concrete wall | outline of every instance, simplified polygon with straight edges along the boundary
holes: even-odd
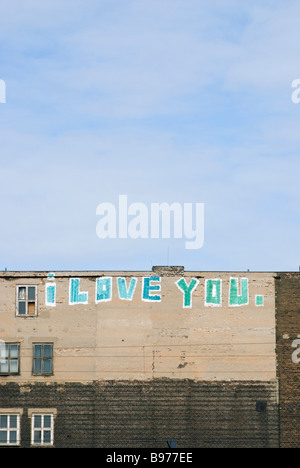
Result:
[[[55,382],[77,381],[88,382],[96,380],[144,380],[164,377],[178,379],[208,380],[269,381],[276,379],[275,306],[274,279],[272,275],[261,273],[185,273],[176,277],[171,269],[169,271],[139,272],[94,272],[56,273],[51,285],[56,284],[56,307],[46,306],[45,289],[49,282],[48,273],[8,273],[0,275],[0,339],[7,341],[18,341],[21,345],[21,372],[19,376],[6,377],[6,381],[40,381],[45,379],[32,376],[32,343],[37,342],[54,342],[54,375],[46,379]],[[38,317],[16,317],[16,289],[17,285],[36,285],[38,289]],[[249,303],[242,305],[229,305],[230,278],[238,281],[239,288],[243,277],[248,279]],[[112,278],[112,301],[96,303],[95,295],[97,278]],[[70,278],[80,278],[80,292],[88,292],[88,304],[69,305]],[[128,285],[133,277],[137,279],[136,287],[132,300],[121,300],[118,293],[117,277],[125,277]],[[221,285],[220,304],[206,303],[208,294],[205,290],[206,282],[211,280],[211,286]],[[151,287],[160,289],[148,291],[149,296],[160,296],[160,301],[142,301],[143,278],[157,277],[159,281],[150,280]],[[191,297],[191,303],[184,304],[184,291],[175,284],[183,278],[188,287],[193,280],[196,285]],[[263,296],[263,305],[256,305],[256,295]],[[213,294],[217,295],[216,288],[210,291],[210,301]]]
[[[0,278],[0,341],[21,343],[20,375],[0,376],[0,409],[19,408],[21,412],[21,447],[30,447],[30,416],[36,407],[55,413],[54,447],[104,447],[167,448],[167,440],[175,439],[179,448],[208,447],[279,447],[278,386],[276,373],[275,290],[274,275],[261,273],[184,272],[183,268],[156,268],[151,272],[77,272],[1,273]],[[32,375],[32,345],[41,342],[54,343],[54,374],[48,377]],[[36,317],[17,316],[17,286],[36,285],[38,290],[38,312]],[[118,277],[126,278],[126,289],[118,288]],[[120,297],[132,293],[131,301]],[[109,298],[109,282],[111,277],[112,294]],[[79,279],[76,290],[73,279]]]

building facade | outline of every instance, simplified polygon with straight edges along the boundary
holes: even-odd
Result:
[[[2,272],[0,279],[0,447],[115,448],[167,448],[171,439],[179,448],[208,447],[256,447],[265,448],[299,446],[297,425],[300,415],[298,372],[300,360],[300,336],[297,332],[298,309],[300,302],[300,274],[221,272],[186,272],[183,267],[154,267],[151,272]]]

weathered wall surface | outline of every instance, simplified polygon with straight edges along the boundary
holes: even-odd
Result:
[[[62,448],[168,448],[167,440],[177,440],[177,448],[267,448],[278,447],[278,429],[277,388],[276,383],[230,382],[197,382],[188,380],[160,379],[145,382],[137,381],[118,381],[96,382],[85,385],[78,383],[21,385],[10,383],[0,386],[0,407],[18,407],[24,409],[21,421],[21,447],[30,447],[30,412],[35,408],[56,408],[54,432],[54,447]]]
[[[0,381],[45,381],[44,377],[32,376],[32,344],[36,342],[54,342],[54,375],[46,379],[53,382],[90,382],[96,380],[144,380],[156,378],[191,379],[198,381],[220,380],[253,381],[271,381],[276,379],[274,278],[271,274],[259,273],[196,273],[157,269],[152,272],[103,272],[57,273],[50,281],[47,273],[3,273],[0,277],[0,339],[10,342],[18,341],[21,346],[21,371],[19,376],[0,377]],[[17,285],[36,285],[38,289],[38,313],[36,317],[21,317],[16,315],[16,289]],[[118,277],[126,278],[126,289],[135,278],[135,289],[130,300],[121,299],[118,284]],[[72,293],[75,298],[87,296],[87,303],[77,303],[70,305],[70,278],[79,278],[79,290]],[[111,278],[112,287],[110,300],[97,300],[97,283],[105,297],[106,291],[101,281],[106,278]],[[53,307],[46,303],[46,289],[49,284],[56,287],[56,299]],[[184,293],[184,286],[194,286],[190,296]],[[156,295],[160,300],[148,300]],[[176,283],[181,281],[180,288]],[[151,288],[145,289],[145,284]]]
[[[21,412],[21,447],[30,447],[30,417],[34,409],[44,409],[55,415],[54,447],[106,447],[167,448],[167,440],[177,440],[178,448],[199,447],[277,447],[279,443],[278,388],[276,372],[275,295],[274,275],[262,273],[234,273],[186,272],[181,268],[156,268],[151,272],[111,272],[1,273],[0,278],[0,338],[4,343],[20,343],[20,371],[18,375],[0,375],[0,413],[8,414],[10,408],[19,408]],[[54,375],[33,375],[33,347],[34,343],[53,343],[54,359]],[[37,316],[18,315],[18,286],[37,286]]]
[[[277,350],[280,404],[280,421],[281,447],[286,448],[300,448],[300,273],[278,273],[276,281],[276,307],[277,329]]]

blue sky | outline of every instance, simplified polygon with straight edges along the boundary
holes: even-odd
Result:
[[[299,231],[300,171],[300,106],[291,101],[291,82],[300,76],[300,3],[296,0],[209,0],[26,0],[11,0],[1,5],[0,48],[0,78],[6,81],[8,102],[0,105],[0,204],[2,219],[0,254],[0,269],[19,270],[123,270],[148,270],[153,265],[170,264],[183,265],[190,270],[249,270],[265,271],[298,270],[300,263]],[[164,239],[99,239],[96,235],[96,207],[103,202],[117,203],[119,194],[127,194],[130,203],[175,202],[205,203],[205,243],[202,249],[190,252],[184,248],[184,240]]]

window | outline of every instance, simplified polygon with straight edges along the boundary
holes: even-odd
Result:
[[[19,374],[19,370],[20,364],[19,366],[20,354],[20,348],[19,344],[15,343],[8,343],[0,342],[0,374],[4,375],[8,375]]]
[[[17,286],[17,316],[37,316],[37,286]]]
[[[54,441],[54,414],[32,414],[32,437],[31,441],[32,445],[40,445],[38,446],[47,445],[53,445]]]
[[[0,446],[7,445],[18,445],[20,442],[20,414],[0,414]]]
[[[53,373],[53,344],[49,343],[45,344],[33,344],[33,374],[42,375],[49,375]]]

